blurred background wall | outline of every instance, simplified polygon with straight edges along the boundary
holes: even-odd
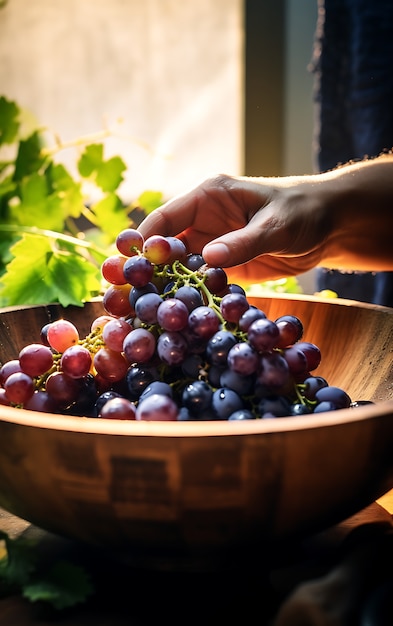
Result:
[[[310,59],[316,18],[316,0],[143,0],[66,0],[6,0],[0,9],[0,94],[29,109],[40,122],[59,135],[63,142],[107,128],[114,132],[106,141],[107,155],[120,154],[128,165],[127,177],[122,187],[123,198],[128,202],[144,189],[159,189],[168,197],[188,188],[207,176],[217,173],[278,175],[310,172],[312,131],[312,80],[307,68]],[[75,156],[66,149],[59,158],[71,167]]]

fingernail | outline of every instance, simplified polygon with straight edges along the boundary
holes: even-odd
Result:
[[[203,250],[202,255],[207,263],[218,266],[227,264],[230,259],[230,252],[226,244],[222,243],[213,243],[211,244],[207,244]]]

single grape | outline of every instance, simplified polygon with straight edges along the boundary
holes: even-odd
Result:
[[[198,268],[198,274],[204,277],[205,284],[208,289],[212,294],[216,295],[225,290],[228,283],[227,274],[222,268],[212,267],[205,264]]]
[[[145,398],[142,402],[138,403],[136,414],[136,420],[161,421],[176,421],[178,416],[178,408],[173,399],[166,395],[152,394]]]
[[[217,389],[213,392],[211,404],[217,420],[227,420],[231,414],[238,410],[244,409],[244,404],[242,398],[232,389],[222,387]]]
[[[153,368],[141,365],[132,365],[127,372],[126,379],[127,389],[132,400],[137,400],[146,388],[157,378],[158,374]]]
[[[35,390],[34,382],[31,376],[23,372],[14,372],[8,376],[4,383],[4,388],[6,396],[10,403],[17,405],[24,405],[32,396]]]
[[[303,382],[304,387],[303,390],[303,394],[305,398],[312,401],[315,400],[315,395],[318,390],[324,387],[328,387],[328,382],[323,377],[319,376],[308,376]]]
[[[71,346],[64,351],[60,360],[60,369],[71,378],[75,378],[76,379],[85,377],[90,371],[92,363],[92,358],[88,349],[81,345],[74,345],[76,346]]]
[[[122,285],[127,282],[124,276],[123,268],[127,257],[120,255],[111,255],[105,259],[101,266],[101,272],[104,279],[108,282],[112,284],[118,285]]]
[[[15,372],[21,372],[22,368],[19,359],[13,359],[7,362],[6,362],[1,366],[0,371],[0,385],[4,385],[5,380],[7,379],[9,375]]]
[[[130,295],[131,287],[128,283],[123,285],[110,285],[104,293],[102,302],[106,312],[115,317],[125,317],[136,313],[130,303]]]
[[[302,350],[306,357],[307,361],[307,370],[310,372],[316,369],[319,365],[321,361],[321,352],[318,346],[313,343],[301,341],[297,343],[297,347]]]
[[[185,266],[192,271],[196,271],[197,270],[204,265],[205,265],[205,262],[201,254],[189,254],[185,262]]]
[[[172,264],[176,261],[179,261],[184,264],[187,258],[187,249],[184,243],[180,239],[176,237],[169,236],[166,238],[170,245],[171,253],[170,251],[170,256],[167,262]]]
[[[59,405],[63,408],[64,407],[68,406],[77,400],[80,389],[80,387],[77,380],[69,377],[64,372],[56,371],[49,376],[46,381],[46,391],[51,398]]]
[[[248,340],[252,347],[258,352],[268,351],[274,348],[279,338],[279,330],[276,324],[272,320],[261,318],[252,322],[248,329]]]
[[[246,376],[253,374],[257,371],[259,363],[258,353],[254,349],[248,342],[237,342],[230,350],[228,354],[228,367],[236,373]]]
[[[266,314],[261,310],[253,305],[251,305],[241,316],[238,322],[239,329],[244,332],[247,332],[249,327],[251,323],[258,319],[266,319]]]
[[[138,251],[142,251],[144,241],[143,237],[140,232],[134,229],[124,229],[117,235],[115,243],[117,248],[120,253],[128,257],[134,256]]]
[[[161,303],[157,310],[157,322],[165,331],[179,331],[185,328],[188,323],[189,312],[187,306],[180,300],[176,298],[168,298]]]
[[[123,271],[126,282],[135,287],[144,287],[152,280],[154,272],[154,266],[148,259],[143,256],[135,256],[127,259],[124,265]]]
[[[129,400],[125,398],[119,397],[113,397],[107,400],[103,405],[100,410],[98,417],[106,419],[134,420],[136,419],[136,408],[134,404]]]
[[[298,317],[291,315],[283,315],[276,319],[275,322],[279,329],[279,333],[280,337],[276,347],[281,348],[285,348],[295,343],[301,339],[303,335],[303,325],[301,321]]]
[[[211,337],[218,331],[220,324],[220,320],[216,312],[211,307],[203,305],[194,309],[190,314],[188,320],[188,325],[193,334],[198,336],[199,338],[208,340]]]
[[[168,241],[166,237],[159,235],[152,235],[145,240],[143,246],[142,251],[144,256],[152,263],[156,265],[160,265],[164,264],[168,262],[171,256],[172,251],[170,242]]]
[[[222,298],[220,305],[221,314],[226,321],[231,322],[237,324],[242,316],[249,308],[249,304],[245,295],[238,293],[229,293]]]
[[[338,409],[342,409],[349,408],[351,403],[351,399],[347,393],[342,389],[338,387],[332,386],[328,386],[320,389],[316,392],[315,397],[318,404],[326,401],[331,403]]]
[[[154,355],[156,348],[156,340],[153,334],[145,328],[136,328],[125,337],[123,345],[123,350],[125,357],[130,364],[137,363],[147,363]]]
[[[209,384],[201,380],[196,380],[189,383],[184,389],[182,395],[182,405],[186,407],[194,417],[199,415],[211,406],[213,391]]]
[[[286,385],[290,377],[290,370],[287,362],[283,356],[277,351],[263,353],[260,357],[260,368],[257,377],[257,382],[270,388],[279,388]]]
[[[176,331],[165,331],[158,337],[157,344],[157,353],[161,361],[169,365],[180,365],[184,360],[188,351],[188,346],[186,341],[182,334]]]
[[[161,296],[157,293],[150,292],[140,296],[136,301],[135,306],[135,311],[136,315],[143,323],[148,324],[153,324],[157,323],[157,312],[160,305],[164,302]]]
[[[229,352],[234,347],[237,342],[236,337],[230,331],[222,330],[218,330],[208,341],[206,348],[206,359],[209,364],[226,366]]]
[[[123,343],[125,338],[132,329],[129,323],[123,319],[111,319],[104,327],[102,333],[102,338],[107,348],[108,348],[117,352],[123,352]]]
[[[93,358],[93,364],[98,374],[107,380],[111,381],[112,383],[121,381],[126,375],[129,365],[123,355],[123,354],[104,347],[97,351]]]
[[[79,333],[75,325],[66,319],[59,319],[50,324],[47,329],[47,338],[50,345],[56,352],[62,353],[67,348],[78,343],[79,339]]]
[[[199,306],[203,306],[203,300],[201,295],[199,291],[194,287],[190,285],[183,285],[178,288],[174,294],[174,298],[181,300],[186,306],[189,312],[190,312]]]

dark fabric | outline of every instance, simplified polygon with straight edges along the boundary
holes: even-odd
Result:
[[[393,0],[318,0],[318,18],[311,69],[314,74],[315,129],[313,151],[316,171],[324,171],[351,160],[375,156],[393,147]],[[317,270],[317,289],[332,289],[341,297],[393,306],[393,272],[344,274],[337,271]]]

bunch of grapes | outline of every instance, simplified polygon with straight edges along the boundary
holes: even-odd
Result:
[[[76,326],[63,318],[42,327],[39,341],[23,348],[16,359],[4,363],[0,369],[0,403],[31,410],[91,417],[135,420],[239,420],[275,418],[336,410],[356,405],[342,388],[330,386],[323,377],[313,374],[321,361],[321,350],[314,344],[303,340],[303,326],[299,317],[289,314],[271,321],[261,309],[249,304],[244,289],[238,284],[229,284],[225,270],[207,265],[201,255],[189,253],[179,238],[155,235],[145,239],[135,229],[124,229],[116,239],[116,252],[102,263],[102,275],[108,285],[103,297],[103,314],[93,321],[88,336],[80,337]]]

